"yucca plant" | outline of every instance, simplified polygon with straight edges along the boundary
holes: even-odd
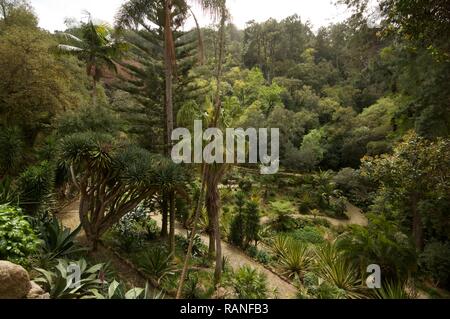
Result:
[[[146,273],[150,276],[159,284],[167,277],[176,274],[176,267],[173,261],[172,255],[167,252],[165,248],[156,247],[145,253],[142,257],[140,261],[140,266],[143,270]]]
[[[277,235],[271,244],[271,248],[273,252],[274,255],[278,258],[285,255],[290,240],[291,240],[289,236],[283,235]]]
[[[63,259],[59,259],[58,264],[53,271],[37,268],[34,269],[41,275],[34,279],[35,282],[43,287],[43,289],[47,291],[52,299],[78,299],[88,295],[91,290],[96,289],[100,289],[104,282],[104,278],[107,271],[107,265],[102,263],[89,267],[85,259],[81,259],[78,261],[70,261]],[[79,278],[73,277],[73,274],[70,270],[71,268],[79,270]]]
[[[310,267],[312,259],[311,253],[307,245],[289,238],[284,254],[280,256],[279,263],[284,275],[292,279],[298,278],[302,280],[304,274]]]
[[[359,299],[364,298],[364,294],[362,292],[362,288],[361,281],[357,267],[347,259],[344,255],[339,252],[334,244],[325,244],[316,250],[317,261],[316,268],[317,275],[323,280],[345,292],[346,298],[353,299]]]
[[[407,287],[406,283],[405,283],[398,281],[396,282],[384,282],[381,289],[377,289],[375,293],[376,298],[381,299],[394,299],[398,300],[403,299],[412,299],[412,298],[411,294],[407,291]]]

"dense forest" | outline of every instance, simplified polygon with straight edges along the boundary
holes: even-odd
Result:
[[[339,0],[351,13],[346,21],[317,29],[296,14],[281,20],[249,21],[243,31],[234,25],[225,0],[125,0],[116,14],[114,26],[99,22],[88,13],[79,23],[67,19],[67,29],[51,32],[41,29],[31,4],[25,0],[0,0],[0,270],[25,273],[25,283],[0,275],[0,298],[102,299],[275,299],[397,299],[450,298],[450,8],[446,0],[419,1],[379,0],[375,11],[368,0]],[[280,128],[280,172],[261,176],[258,165],[213,163],[175,164],[171,158],[175,128],[193,129],[195,120],[210,128]],[[201,26],[190,7],[196,2],[212,20],[211,26]],[[196,27],[188,31],[188,19],[195,19]],[[78,278],[72,276],[73,266],[80,271]]]

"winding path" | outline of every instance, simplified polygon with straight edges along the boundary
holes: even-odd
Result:
[[[222,241],[222,245],[223,255],[228,258],[230,265],[233,269],[238,269],[243,266],[249,266],[263,273],[267,276],[268,285],[271,290],[275,290],[277,293],[277,297],[283,299],[292,299],[296,298],[297,290],[295,286],[282,279],[272,272],[253,260],[242,252],[242,251]],[[71,229],[74,229],[80,225],[78,210],[79,204],[78,200],[65,207],[58,215],[58,217],[65,226]],[[176,228],[176,233],[182,236],[186,236],[186,231],[178,224]],[[161,215],[151,216],[158,224],[160,228],[162,224]],[[207,245],[208,243],[208,237],[203,235],[201,237],[203,242]],[[80,239],[85,236],[81,233],[80,233]],[[123,267],[118,268],[122,271]]]

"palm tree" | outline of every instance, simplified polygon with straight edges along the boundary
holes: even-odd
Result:
[[[86,64],[86,72],[88,76],[92,78],[93,83],[92,96],[94,105],[96,105],[97,89],[97,84],[102,77],[106,68],[117,73],[117,68],[114,60],[120,57],[127,48],[126,44],[113,38],[109,29],[106,25],[102,24],[96,25],[92,20],[90,14],[88,14],[88,22],[82,24],[80,30],[81,37],[68,33],[59,33],[68,40],[66,44],[58,44],[59,51],[71,54],[76,56]]]

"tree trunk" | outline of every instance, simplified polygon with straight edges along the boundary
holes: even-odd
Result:
[[[92,101],[95,108],[97,105],[97,81],[95,77],[93,77],[93,84],[92,97]]]
[[[175,225],[176,221],[175,216],[175,196],[174,192],[170,192],[169,197],[169,201],[170,221],[170,227],[169,242],[170,252],[174,257],[175,253]]]
[[[214,196],[212,192],[210,179],[211,177],[212,176],[208,176],[207,185],[206,195],[205,199],[208,217],[208,227],[209,245],[208,256],[210,259],[214,259],[216,251],[216,246],[215,237],[214,230],[215,232],[214,223],[214,219],[215,219],[214,215],[215,213],[213,201],[214,201],[213,196]]]
[[[169,205],[168,201],[168,197],[166,192],[163,192],[162,199],[161,211],[162,215],[162,226],[160,236],[162,238],[167,238],[168,236],[168,212],[169,208],[168,205]]]
[[[165,107],[166,129],[166,140],[167,146],[166,151],[166,155],[170,157],[172,145],[172,132],[174,128],[173,97],[173,69],[176,62],[175,51],[175,47],[172,30],[172,0],[165,0],[164,4],[165,6],[164,37],[165,44],[164,47],[165,52],[164,56],[165,76]]]

